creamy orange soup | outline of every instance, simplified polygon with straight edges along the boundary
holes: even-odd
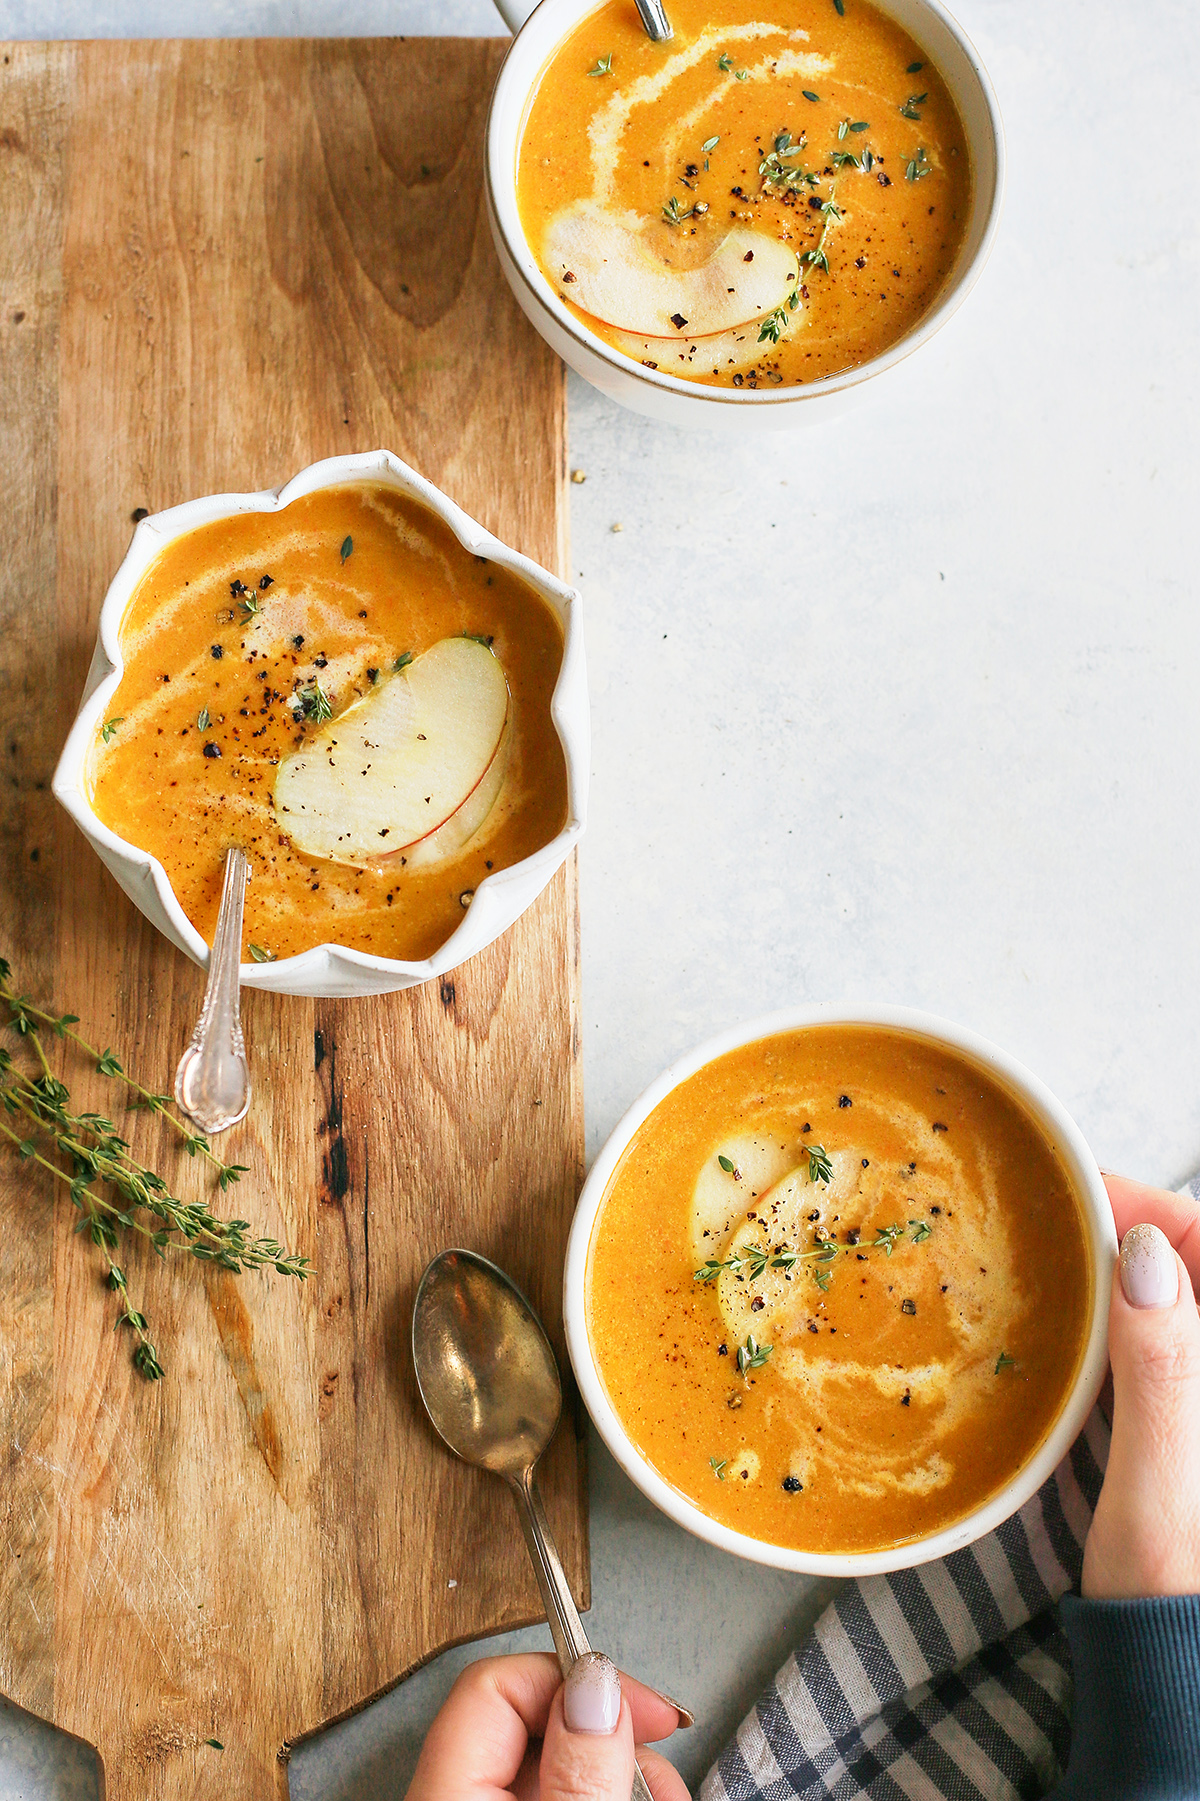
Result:
[[[1091,1305],[1092,1274],[1079,1206],[1058,1158],[1026,1111],[974,1065],[913,1035],[862,1027],[821,1027],[762,1040],[708,1064],[669,1095],[638,1130],[613,1177],[593,1230],[587,1296],[588,1331],[607,1393],[630,1437],[662,1476],[713,1519],[762,1541],[821,1553],[874,1552],[929,1535],[971,1512],[998,1491],[1033,1454],[1060,1411],[1080,1363]]]
[[[456,929],[476,887],[490,874],[534,853],[562,830],[567,810],[565,761],[549,708],[563,653],[562,627],[548,605],[521,579],[465,551],[449,529],[424,507],[377,483],[331,488],[297,500],[281,512],[223,518],[169,544],[140,581],[120,629],[125,671],[92,752],[92,801],[98,816],[120,836],[159,858],[188,917],[209,942],[215,925],[226,851],[234,843],[248,851],[252,873],[245,900],[244,960],[283,957],[329,942],[392,958],[424,959]],[[452,859],[412,870],[400,855],[354,866],[298,853],[273,802],[277,766],[304,745],[327,710],[335,718],[395,670],[445,638],[467,635],[488,641],[503,669],[510,695],[511,745],[501,791],[483,826]]]
[[[517,199],[526,239],[557,294],[588,328],[644,365],[708,385],[754,387],[811,382],[866,362],[910,332],[936,299],[956,260],[968,217],[972,177],[964,129],[944,83],[916,40],[863,0],[746,0],[672,0],[673,41],[657,46],[648,38],[632,0],[609,0],[578,25],[553,53],[533,97],[520,148]]]

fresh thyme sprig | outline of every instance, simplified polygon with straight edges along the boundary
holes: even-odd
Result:
[[[759,165],[759,172],[763,179],[763,191],[769,193],[799,192],[816,186],[820,179],[819,173],[806,168],[798,159],[806,148],[807,136],[803,131],[797,140],[791,140],[790,131],[783,129],[775,137],[772,149],[765,153]]]
[[[920,146],[906,164],[906,178],[911,182],[919,181],[932,172],[932,166],[927,162],[925,148]]]
[[[159,1114],[179,1132],[190,1155],[201,1154],[215,1167],[222,1191],[245,1172],[246,1166],[225,1164],[171,1111],[167,1097],[150,1091],[127,1074],[111,1050],[100,1052],[72,1029],[78,1016],[49,1014],[13,991],[9,964],[0,957],[0,999],[8,1005],[8,1025],[35,1055],[37,1070],[21,1068],[8,1050],[0,1046],[0,1104],[8,1119],[0,1118],[0,1132],[23,1160],[35,1162],[67,1187],[81,1216],[75,1230],[87,1233],[106,1261],[108,1287],[121,1295],[123,1307],[116,1323],[130,1329],[136,1340],[133,1362],[145,1379],[158,1380],[163,1371],[143,1314],[130,1301],[125,1274],[112,1255],[124,1230],[146,1238],[161,1257],[174,1248],[233,1272],[264,1267],[303,1280],[308,1274],[308,1259],[286,1252],[273,1238],[249,1238],[249,1221],[219,1219],[204,1202],[184,1202],[172,1194],[162,1178],[137,1160],[111,1120],[97,1113],[73,1111],[67,1086],[54,1075],[41,1040],[42,1028],[75,1043],[94,1063],[98,1073],[121,1082],[133,1098],[131,1104]]]
[[[682,211],[676,196],[672,195],[662,206],[662,216],[666,223],[673,225],[681,224],[691,217],[695,210],[694,206]]]
[[[299,704],[299,714],[317,725],[333,717],[333,709],[330,700],[318,679],[314,682],[298,689],[294,698]]]
[[[169,1096],[147,1089],[128,1073],[110,1049],[100,1051],[73,1028],[79,1023],[78,1016],[71,1014],[55,1015],[33,1005],[27,997],[17,994],[12,987],[10,965],[0,956],[0,1001],[7,1004],[9,1011],[8,1025],[32,1044],[46,1075],[50,1069],[38,1040],[39,1028],[46,1027],[56,1038],[70,1040],[85,1056],[94,1061],[98,1073],[108,1078],[118,1080],[134,1098],[132,1106],[161,1116],[183,1140],[183,1147],[191,1157],[199,1155],[215,1169],[222,1192],[246,1173],[248,1166],[225,1163],[213,1150],[204,1136],[197,1133],[173,1110]]]
[[[759,1368],[765,1365],[773,1349],[771,1344],[760,1345],[751,1332],[742,1346],[738,1347],[737,1362],[739,1373],[744,1375],[748,1370]]]
[[[835,200],[838,176],[834,176],[829,195],[821,204],[820,211],[823,223],[820,237],[816,245],[802,253],[801,262],[829,273],[829,266],[826,251],[826,244],[831,226],[842,221],[843,215]]]
[[[899,1222],[877,1228],[875,1239],[863,1242],[856,1231],[846,1243],[840,1243],[818,1231],[810,1248],[799,1249],[783,1244],[768,1249],[755,1242],[736,1249],[725,1259],[709,1259],[694,1272],[694,1281],[707,1283],[715,1280],[726,1270],[742,1280],[757,1281],[768,1268],[789,1271],[799,1263],[811,1264],[814,1279],[823,1291],[828,1289],[832,1273],[830,1267],[840,1256],[880,1249],[889,1259],[898,1242],[923,1243],[933,1230],[925,1219],[910,1219],[906,1226]]]
[[[902,116],[913,121],[920,122],[922,115],[917,109],[925,103],[928,97],[927,93],[922,93],[918,95],[910,95],[899,109]]]
[[[598,58],[596,65],[587,71],[588,76],[599,77],[612,71],[613,54],[610,50],[605,56]]]
[[[114,716],[104,723],[101,730],[102,741],[107,745],[116,733],[119,727],[124,721],[124,716]]]

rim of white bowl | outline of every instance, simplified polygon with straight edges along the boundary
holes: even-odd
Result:
[[[397,985],[416,985],[445,973],[488,944],[513,921],[507,916],[492,930],[495,917],[508,913],[503,892],[514,883],[531,883],[530,905],[578,841],[585,824],[589,767],[589,728],[579,592],[494,536],[427,479],[389,451],[379,450],[321,459],[274,489],[198,497],[140,519],[101,606],[95,651],[82,698],[52,780],[52,791],[91,842],[134,868],[151,884],[176,936],[175,941],[201,968],[207,968],[210,948],[185,913],[159,860],[103,824],[88,799],[86,766],[96,729],[124,673],[119,631],[135,588],[148,568],[170,542],[204,524],[235,514],[282,511],[290,502],[312,492],[362,479],[381,479],[420,502],[450,527],[462,547],[518,574],[551,604],[564,630],[563,658],[551,700],[551,716],[563,749],[568,783],[568,818],[560,833],[538,852],[483,879],[456,930],[430,958],[414,961],[379,957],[328,941],[292,957],[240,966],[241,985],[276,992],[314,992],[307,984],[333,966],[398,979]]]
[[[998,230],[1006,180],[1005,138],[998,100],[986,68],[967,33],[940,0],[872,0],[888,17],[899,11],[920,13],[940,27],[961,51],[982,98],[989,128],[986,138],[992,162],[992,193],[984,198],[984,224],[974,251],[950,274],[933,306],[909,332],[883,353],[847,371],[806,384],[758,389],[719,389],[651,369],[589,331],[561,301],[532,254],[521,225],[516,199],[516,174],[520,143],[536,86],[548,60],[570,29],[599,4],[597,0],[540,0],[509,46],[491,99],[486,130],[485,187],[489,207],[527,296],[579,345],[618,370],[660,390],[742,408],[788,406],[853,389],[907,359],[948,322],[974,288],[990,256]],[[501,115],[511,106],[514,88],[521,99],[515,136],[500,128]],[[971,142],[974,176],[978,180],[980,160],[977,143]],[[955,89],[950,89],[961,120],[964,113]],[[538,52],[528,52],[529,40],[538,37]],[[537,55],[531,68],[525,67],[524,54]],[[979,198],[972,192],[972,222]],[[915,38],[920,33],[904,23]]]
[[[584,1184],[569,1236],[564,1273],[564,1324],[569,1355],[582,1398],[608,1449],[637,1487],[669,1517],[697,1537],[749,1561],[796,1572],[833,1576],[864,1576],[908,1568],[943,1557],[978,1540],[1026,1505],[1066,1455],[1097,1400],[1106,1370],[1109,1286],[1117,1252],[1115,1229],[1100,1170],[1078,1126],[1050,1090],[1024,1065],[984,1037],[941,1017],[913,1008],[816,1003],[773,1012],[715,1035],[675,1060],[635,1100],[603,1146]],[[718,1057],[754,1041],[811,1026],[836,1024],[877,1026],[912,1034],[966,1056],[1007,1088],[1035,1119],[1066,1167],[1083,1218],[1093,1282],[1091,1315],[1074,1382],[1051,1426],[1028,1461],[999,1492],[969,1514],[927,1537],[872,1553],[827,1554],[806,1552],[756,1539],[714,1521],[661,1475],[637,1448],[610,1402],[591,1349],[586,1322],[587,1273],[595,1221],[614,1172],[636,1130],[679,1083]]]

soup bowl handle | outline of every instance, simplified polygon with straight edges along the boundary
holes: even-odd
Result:
[[[538,0],[494,0],[497,9],[512,32],[515,36],[534,10]]]

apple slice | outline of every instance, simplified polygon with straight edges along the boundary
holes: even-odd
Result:
[[[407,847],[405,854],[408,868],[426,867],[453,858],[482,827],[496,803],[507,771],[512,732],[511,712],[493,758],[476,787],[444,824],[434,832]]]
[[[642,336],[623,331],[611,331],[610,340],[616,348],[643,364],[653,364],[660,372],[677,374],[702,371],[722,373],[750,367],[769,358],[775,346],[771,340],[759,340],[759,321],[752,321],[713,335],[677,337],[673,340]],[[787,310],[779,337],[789,336],[793,325],[802,322],[803,312]]]
[[[651,337],[708,336],[765,316],[786,302],[800,278],[796,255],[774,237],[738,226],[730,230],[704,264],[676,267],[654,237],[587,201],[559,212],[549,221],[543,242],[543,263],[558,282],[570,276],[569,298],[587,313],[622,330]]]
[[[297,848],[306,855],[358,866],[403,852],[413,861],[412,846],[424,846],[423,862],[454,853],[480,826],[499,794],[508,752],[509,693],[502,665],[485,644],[465,636],[441,640],[398,672],[381,679],[369,694],[320,727],[277,771],[274,792],[277,817]]]

